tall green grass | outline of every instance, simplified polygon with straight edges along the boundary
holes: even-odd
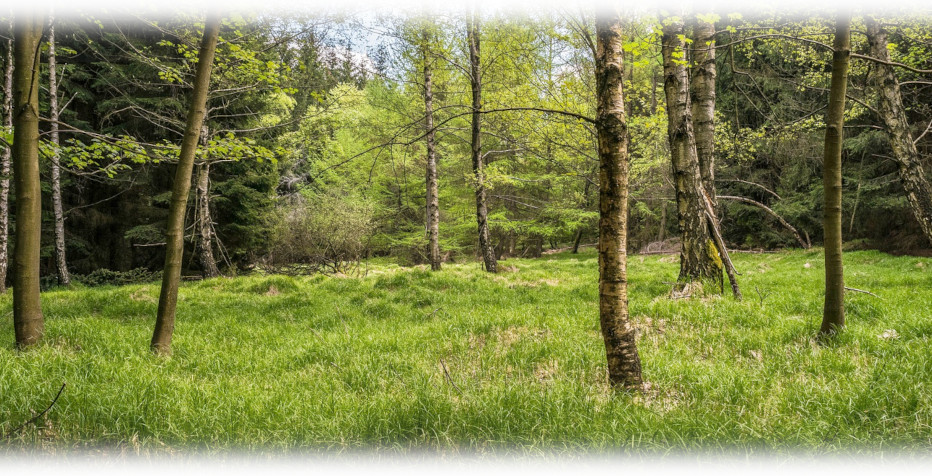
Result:
[[[649,390],[642,394],[614,394],[607,386],[598,320],[596,255],[591,251],[579,255],[559,254],[535,260],[507,260],[500,275],[485,274],[476,263],[448,265],[440,273],[381,264],[363,278],[258,276],[212,279],[182,286],[171,358],[158,358],[148,351],[159,289],[157,284],[53,291],[43,294],[47,333],[41,346],[24,352],[14,351],[10,293],[0,298],[0,435],[44,409],[64,381],[69,385],[48,415],[14,435],[6,445],[13,448],[79,449],[88,447],[135,452],[240,450],[408,450],[556,452],[567,451],[801,451],[820,453],[932,449],[932,260],[864,252],[846,253],[846,284],[878,294],[847,294],[848,328],[827,346],[814,341],[821,320],[823,267],[821,252],[736,255],[745,300],[740,303],[727,296],[674,301],[667,296],[678,269],[675,256],[633,256],[629,258],[631,316],[640,328],[639,347]]]

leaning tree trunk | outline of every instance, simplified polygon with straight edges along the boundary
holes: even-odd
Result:
[[[723,264],[720,251],[709,228],[718,225],[710,220],[706,212],[706,194],[702,183],[692,122],[688,88],[688,72],[681,55],[686,51],[682,23],[677,21],[664,27],[662,38],[662,51],[665,80],[664,87],[666,98],[668,121],[668,134],[672,159],[672,165],[678,217],[682,245],[680,260],[679,286],[688,288],[691,282],[709,282],[721,291],[723,285]]]
[[[702,183],[712,203],[713,208],[718,208],[714,180],[714,126],[716,69],[715,62],[715,46],[714,42],[715,28],[713,24],[697,18],[692,27],[692,68],[690,68],[690,79],[689,90],[691,102],[691,108],[699,167]]]
[[[609,381],[615,388],[638,389],[642,386],[641,365],[636,346],[636,329],[629,319],[627,301],[626,247],[628,200],[628,175],[629,171],[628,140],[623,91],[623,64],[622,31],[620,19],[616,16],[600,16],[596,22],[596,57],[597,129],[600,165],[599,218],[599,284],[600,324],[607,356]]]
[[[839,12],[836,23],[829,104],[827,113],[823,163],[824,211],[823,225],[824,231],[825,265],[825,295],[823,321],[819,332],[823,335],[834,334],[844,327],[845,322],[843,301],[844,289],[842,250],[842,174],[841,170],[845,103],[850,47],[850,17]]]
[[[70,274],[67,266],[64,227],[64,219],[61,184],[59,127],[58,90],[57,72],[56,63],[54,18],[50,18],[48,38],[49,50],[48,54],[50,114],[50,137],[53,149],[51,159],[51,179],[54,225],[55,251],[56,266],[60,285],[70,285]]]
[[[209,178],[210,170],[210,162],[206,160],[198,167],[197,183],[198,225],[198,234],[200,254],[199,256],[202,267],[202,273],[205,278],[213,278],[221,275],[218,265],[213,253],[213,245],[214,239],[212,218],[210,212]]]
[[[473,15],[469,22],[467,29],[467,37],[469,45],[470,67],[470,78],[472,94],[472,122],[471,153],[475,180],[478,230],[479,238],[479,250],[483,258],[486,271],[494,273],[498,271],[495,253],[491,241],[488,223],[488,217],[483,158],[481,152],[481,85],[480,48],[479,30],[477,18]]]
[[[14,106],[14,138],[12,158],[16,200],[16,228],[13,275],[13,315],[16,343],[19,348],[37,343],[45,330],[40,297],[41,190],[39,170],[39,134],[38,93],[40,88],[39,79],[39,50],[43,26],[42,18],[32,9],[27,8],[20,11],[14,25],[14,82],[13,86]]]
[[[900,180],[906,192],[906,196],[913,213],[928,241],[932,244],[932,189],[926,177],[917,148],[910,133],[910,129],[903,104],[899,84],[894,73],[893,67],[888,64],[891,60],[887,45],[887,35],[878,21],[872,18],[867,18],[868,40],[872,56],[886,63],[874,63],[870,81],[878,94],[878,109],[887,129],[893,154],[898,165]]]
[[[205,28],[198,55],[198,61],[193,84],[194,88],[187,115],[185,130],[172,189],[172,195],[167,223],[166,240],[166,255],[156,323],[150,347],[154,352],[164,354],[170,353],[178,291],[182,264],[185,213],[190,189],[195,155],[202,124],[205,116],[210,73],[219,32],[220,18],[210,14],[205,24]]]
[[[425,141],[427,157],[426,172],[426,220],[428,240],[428,255],[432,270],[436,271],[441,269],[441,259],[439,244],[439,195],[437,162],[435,146],[433,103],[432,64],[429,48],[430,40],[430,34],[426,27],[422,32],[422,54],[424,81],[425,124],[426,130]]]
[[[6,281],[9,258],[8,251],[9,207],[10,176],[11,162],[11,151],[10,147],[4,147],[0,162],[0,293],[6,293]],[[3,123],[6,131],[12,131],[13,125],[13,42],[9,38],[6,43],[6,59],[4,76]]]

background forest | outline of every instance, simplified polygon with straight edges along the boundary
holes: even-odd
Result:
[[[445,261],[471,261],[478,254],[470,157],[468,51],[462,17],[437,15],[425,40],[415,17],[316,13],[285,16],[232,16],[224,18],[210,90],[204,144],[198,153],[196,187],[189,204],[185,276],[233,275],[257,267],[297,271],[296,264],[337,270],[364,257],[391,256],[409,265],[427,262],[423,83],[424,41],[428,41],[433,75],[441,248]],[[188,15],[162,13],[150,16],[70,16],[54,20],[60,127],[61,199],[67,269],[88,284],[143,279],[164,262],[163,233],[174,157],[171,145],[179,143],[201,21]],[[565,115],[519,108],[549,109],[594,115],[593,57],[581,33],[593,29],[583,14],[549,12],[536,15],[490,14],[482,19],[483,108],[506,110],[482,116],[490,239],[498,258],[539,256],[547,250],[594,244],[596,236],[598,180],[594,131],[587,123]],[[772,12],[715,16],[718,76],[715,85],[715,181],[725,242],[740,249],[771,249],[801,246],[799,241],[775,216],[795,227],[804,243],[821,243],[821,149],[829,76],[827,51],[812,42],[831,43],[831,20]],[[625,87],[631,139],[630,251],[674,250],[678,233],[666,130],[659,15],[642,11],[625,22]],[[929,246],[910,211],[875,104],[877,92],[868,85],[871,63],[852,61],[846,127],[843,191],[845,240],[852,249],[874,248],[896,253],[925,253]],[[931,45],[928,18],[914,15],[895,19],[888,41],[893,60],[927,69]],[[932,88],[920,73],[898,69],[906,113],[922,157],[929,157],[932,134],[926,134]],[[46,285],[59,283],[54,236],[56,215],[49,185],[44,185],[43,272]],[[41,110],[49,111],[49,67],[42,61]],[[867,39],[855,33],[851,51],[867,53]],[[51,177],[51,162],[43,159],[43,178]],[[49,154],[48,122],[44,124],[45,155]]]

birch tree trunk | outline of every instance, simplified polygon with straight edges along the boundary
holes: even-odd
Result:
[[[0,293],[6,293],[6,283],[9,258],[8,250],[9,232],[9,201],[11,162],[11,148],[4,146],[0,162]],[[9,38],[6,42],[6,56],[4,78],[3,119],[4,128],[8,131],[12,131],[13,125],[13,41]]]
[[[50,117],[50,137],[53,148],[51,160],[51,179],[53,210],[56,267],[60,285],[70,286],[70,274],[67,266],[64,227],[64,220],[61,185],[60,156],[59,118],[58,97],[58,85],[55,46],[56,48],[54,17],[49,20],[49,31],[48,38],[49,50],[48,55],[49,81]]]
[[[183,255],[183,241],[185,214],[191,183],[195,154],[201,129],[206,112],[206,104],[212,63],[219,34],[220,18],[209,14],[206,21],[204,33],[199,50],[191,100],[188,111],[184,135],[172,188],[172,195],[167,223],[166,240],[166,255],[156,323],[150,347],[152,351],[161,354],[170,354]]]
[[[712,203],[713,208],[717,209],[717,201],[714,180],[714,117],[716,96],[715,91],[716,72],[714,35],[716,30],[713,24],[697,18],[692,27],[693,38],[692,45],[693,61],[690,70],[690,82],[689,87],[692,115],[700,174],[704,188]]]
[[[688,288],[695,282],[712,283],[720,292],[723,287],[723,264],[721,254],[710,231],[710,227],[718,225],[709,221],[705,205],[706,195],[701,178],[689,98],[688,75],[685,60],[685,45],[682,22],[676,21],[663,27],[662,50],[664,73],[664,83],[668,120],[668,136],[670,145],[677,212],[682,244],[680,262],[679,287]]]
[[[841,170],[845,103],[850,47],[850,17],[843,13],[839,13],[836,20],[829,105],[827,110],[823,165],[824,208],[825,292],[823,320],[820,331],[822,335],[834,334],[843,328],[845,321],[843,300],[844,290],[842,251],[842,174]]]
[[[425,122],[426,132],[425,141],[427,157],[426,172],[426,220],[428,240],[428,255],[432,270],[436,271],[441,269],[441,259],[439,244],[439,197],[437,162],[435,146],[433,103],[432,64],[429,48],[431,37],[426,26],[422,32],[422,39],[423,43],[422,54],[424,81]]]
[[[599,211],[599,284],[600,326],[606,351],[609,380],[613,388],[638,389],[642,387],[641,365],[636,346],[636,330],[628,315],[626,257],[629,158],[628,153],[628,136],[624,104],[622,30],[619,16],[600,15],[596,22],[596,55],[595,62],[597,105],[597,127],[600,167]]]
[[[16,344],[20,348],[38,343],[45,330],[40,298],[41,192],[39,169],[39,158],[38,95],[40,87],[39,78],[39,50],[44,22],[34,8],[24,7],[18,13],[13,29],[14,63],[13,93],[14,99],[14,141],[12,155],[13,170],[16,198],[16,228],[13,275],[13,315]]]
[[[204,278],[213,278],[221,275],[215,258],[213,252],[213,247],[214,238],[210,208],[209,182],[210,162],[206,160],[198,167],[197,182],[198,227],[200,258]]]
[[[874,70],[870,76],[870,82],[878,94],[878,108],[886,127],[894,157],[897,163],[901,183],[906,192],[907,200],[913,213],[928,241],[932,244],[932,189],[926,177],[917,148],[913,140],[903,104],[899,84],[895,76],[893,67],[888,64],[875,62],[871,65]],[[868,16],[866,23],[871,56],[887,63],[891,61],[887,45],[887,35],[878,21]]]
[[[478,20],[474,13],[467,26],[467,38],[469,45],[470,67],[470,78],[472,94],[472,120],[471,153],[475,179],[477,215],[479,242],[479,251],[483,258],[485,268],[487,272],[497,273],[497,263],[489,232],[486,191],[484,180],[484,160],[481,153],[481,89],[480,44]]]

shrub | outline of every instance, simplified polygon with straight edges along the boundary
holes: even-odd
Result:
[[[374,231],[372,207],[363,200],[330,192],[325,194],[310,196],[295,195],[277,210],[270,226],[271,235],[270,252],[263,261],[264,267],[270,271],[289,274],[320,272],[345,273],[353,270],[368,253],[370,239]]]

